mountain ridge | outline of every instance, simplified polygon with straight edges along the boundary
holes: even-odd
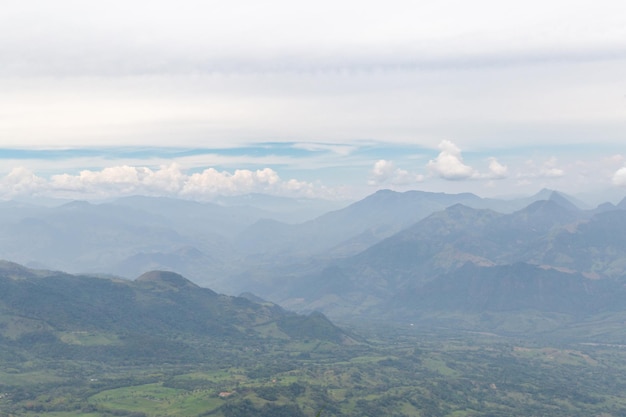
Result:
[[[530,309],[542,306],[532,300],[545,300],[544,313],[595,314],[603,301],[626,308],[613,294],[623,294],[622,282],[626,282],[626,211],[589,212],[572,207],[557,197],[534,202],[517,211],[508,214],[456,204],[436,213],[354,255],[320,264],[318,269],[299,274],[295,272],[274,284],[279,290],[274,294],[264,293],[260,294],[301,311],[318,308],[334,317],[354,317],[358,315],[393,318],[418,314],[432,300],[441,299],[455,287],[464,288],[463,275],[481,274],[473,279],[474,286],[465,287],[467,291],[485,291],[485,285],[493,287],[489,298],[504,300],[499,305]],[[560,287],[572,299],[586,300],[573,309],[565,308],[564,301],[544,293],[548,287],[555,291]],[[529,285],[526,293],[516,293],[512,288],[525,282]],[[476,312],[469,301],[464,301],[466,310]],[[492,304],[484,304],[484,308],[494,308]],[[407,294],[416,294],[413,300]],[[525,274],[531,276],[524,282]]]
[[[157,345],[145,347],[144,352],[132,353],[149,361],[150,352],[160,349],[159,344],[183,343],[180,354],[197,350],[196,341],[209,340],[213,343],[260,343],[264,340],[298,341],[304,338],[339,344],[349,342],[352,338],[320,313],[305,316],[290,312],[275,304],[267,302],[260,304],[245,298],[228,296],[200,287],[178,274],[168,271],[150,271],[132,281],[121,279],[68,274],[56,271],[36,271],[3,261],[0,265],[0,340],[9,349],[41,350],[44,354],[46,345],[56,356],[75,355],[94,355],[106,353],[117,357],[117,351],[129,341],[148,339]],[[69,345],[81,334],[103,341],[98,349]],[[173,349],[168,355],[178,356],[179,350]]]

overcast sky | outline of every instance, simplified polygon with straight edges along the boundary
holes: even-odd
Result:
[[[90,199],[137,193],[207,199],[215,195],[258,192],[297,197],[358,198],[381,188],[453,192],[470,191],[483,196],[531,194],[545,187],[572,193],[602,191],[615,200],[626,194],[626,4],[622,1],[488,1],[281,1],[172,1],[2,0],[0,18],[0,199],[35,195]]]

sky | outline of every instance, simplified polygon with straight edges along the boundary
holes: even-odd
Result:
[[[626,193],[626,6],[620,0],[568,1],[419,0],[353,1],[171,1],[3,0],[0,12],[0,199],[39,197],[101,199],[134,194],[173,196],[200,200],[257,192],[290,197],[355,200],[382,188],[444,192],[473,192],[482,196],[526,196],[548,187],[596,201],[619,201]]]

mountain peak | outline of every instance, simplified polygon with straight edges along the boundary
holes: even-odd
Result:
[[[537,193],[533,196],[531,198],[535,200],[549,200],[553,194],[554,193],[556,193],[556,191],[551,189],[545,188],[543,188]]]
[[[532,203],[526,207],[515,213],[522,213],[543,216],[551,214],[559,214],[564,212],[562,211],[568,209],[562,205],[558,202],[551,199],[547,199],[545,200],[539,200]]]
[[[559,191],[545,188],[544,188],[529,199],[534,202],[543,200],[547,201],[551,201],[556,203],[563,208],[572,211],[579,211],[581,206],[585,204],[578,201],[574,198],[570,196]]]
[[[16,263],[4,260],[0,260],[0,276],[13,279],[20,279],[29,278],[46,275],[48,274],[48,271],[40,271],[31,269]]]
[[[556,203],[560,206],[566,209],[576,211],[580,210],[578,206],[572,202],[572,201],[561,193],[557,191],[553,191],[549,196],[548,200]]]
[[[184,287],[191,288],[200,288],[195,284],[181,275],[174,272],[167,271],[156,270],[147,272],[136,278],[135,282],[146,283],[152,283],[156,285],[179,289]]]

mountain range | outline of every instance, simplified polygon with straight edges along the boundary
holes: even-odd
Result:
[[[622,295],[626,274],[626,198],[616,205],[607,202],[591,210],[572,197],[547,189],[531,197],[507,200],[481,198],[475,195],[382,190],[345,207],[299,223],[287,222],[280,212],[286,212],[302,203],[254,196],[246,199],[225,200],[222,205],[151,197],[130,197],[106,203],[71,202],[51,208],[10,202],[0,203],[0,257],[40,268],[65,270],[78,275],[122,276],[124,283],[150,269],[175,272],[189,277],[188,291],[204,292],[200,285],[231,294],[250,292],[289,308],[306,314],[318,310],[336,319],[416,320],[440,312],[468,313],[526,311],[582,317],[605,312],[617,312],[625,308]],[[138,279],[131,288],[143,285]]]
[[[253,290],[290,308],[302,311],[321,310],[333,317],[376,318],[415,320],[429,311],[468,312],[533,310],[542,312],[575,314],[581,317],[608,311],[626,311],[626,213],[623,202],[609,210],[581,210],[556,192],[549,199],[536,201],[521,209],[508,213],[456,204],[435,213],[353,255],[338,259],[309,262],[262,276]]]
[[[314,257],[336,258],[355,254],[428,216],[434,212],[459,203],[475,208],[488,208],[502,212],[510,212],[554,192],[544,191],[528,199],[506,200],[484,199],[472,194],[451,194],[410,191],[402,193],[382,190],[358,202],[304,221],[303,215],[295,216],[296,210],[313,215],[329,205],[314,200],[304,201],[256,195],[220,200],[221,204],[196,202],[169,198],[136,196],[102,203],[75,201],[53,206],[38,206],[31,203],[0,202],[0,259],[6,259],[37,268],[57,269],[75,273],[103,273],[132,278],[147,270],[159,269],[176,271],[203,285],[209,286],[223,292],[235,292],[243,289],[232,285],[228,277],[259,265],[282,264]]]

